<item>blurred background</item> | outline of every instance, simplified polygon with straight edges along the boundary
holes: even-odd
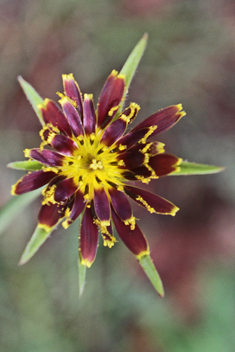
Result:
[[[17,82],[17,76],[22,75],[44,97],[58,99],[56,92],[62,90],[61,74],[73,72],[83,93],[93,93],[96,102],[105,79],[112,69],[120,70],[130,52],[145,32],[149,34],[148,46],[131,86],[128,99],[141,105],[137,123],[159,109],[174,104],[182,103],[187,114],[174,128],[159,136],[158,140],[166,143],[166,150],[187,160],[227,167],[224,172],[216,175],[162,178],[151,182],[151,190],[175,203],[180,209],[176,217],[152,215],[135,206],[135,214],[149,241],[153,260],[162,277],[167,297],[160,299],[132,255],[120,241],[110,250],[100,244],[96,261],[87,272],[87,281],[83,297],[78,300],[77,261],[78,222],[65,232],[61,228],[53,233],[37,254],[24,267],[18,267],[17,263],[36,225],[39,200],[34,202],[17,216],[13,216],[8,227],[2,233],[0,241],[0,351],[5,352],[127,352],[235,352],[235,161],[235,4],[233,0],[42,0],[0,0],[0,164],[1,168],[0,189],[0,206],[10,200],[10,188],[24,172],[6,169],[6,163],[24,159],[22,150],[38,146],[40,124]]]

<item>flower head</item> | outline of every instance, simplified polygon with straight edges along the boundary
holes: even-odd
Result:
[[[72,74],[63,76],[64,94],[60,94],[59,106],[53,101],[46,98],[40,108],[45,124],[40,132],[42,140],[40,148],[30,149],[25,149],[25,156],[39,162],[43,165],[41,170],[31,172],[21,178],[12,188],[12,194],[18,195],[47,185],[42,192],[43,198],[42,205],[39,215],[39,227],[48,231],[62,220],[65,229],[82,213],[80,240],[81,245],[80,250],[82,261],[85,265],[90,266],[95,258],[98,242],[98,229],[102,234],[105,246],[112,247],[116,240],[113,233],[114,226],[120,237],[130,250],[138,257],[145,255],[149,250],[146,240],[138,226],[132,212],[128,198],[132,199],[152,213],[175,215],[178,208],[168,201],[154,194],[130,184],[130,181],[142,182],[147,183],[151,180],[169,174],[178,169],[181,159],[172,155],[164,153],[164,143],[148,141],[151,137],[171,127],[185,114],[180,104],[163,109],[157,112],[126,133],[128,126],[135,118],[140,107],[136,103],[132,103],[115,118],[121,102],[125,87],[125,78],[113,70],[105,83],[101,93],[96,112],[94,107],[92,94],[85,94],[83,100],[79,87]]]
[[[43,201],[38,217],[38,226],[48,232],[52,231],[61,221],[64,228],[68,228],[78,216],[82,216],[80,232],[80,252],[81,264],[90,267],[96,256],[100,231],[105,246],[111,247],[116,243],[115,229],[123,242],[138,260],[149,255],[149,247],[146,239],[139,227],[132,211],[129,199],[133,199],[137,203],[151,213],[174,215],[179,209],[166,199],[140,188],[136,184],[147,183],[151,180],[167,175],[178,170],[182,160],[175,156],[164,152],[164,144],[156,141],[149,141],[153,136],[170,128],[184,115],[181,104],[167,107],[153,114],[130,130],[129,125],[133,122],[140,108],[136,103],[131,103],[129,107],[120,112],[125,89],[125,77],[113,70],[105,82],[95,111],[92,94],[84,94],[83,99],[78,85],[72,74],[63,75],[64,94],[59,93],[60,98],[59,105],[51,99],[45,99],[39,107],[45,124],[40,132],[42,142],[39,148],[25,150],[25,156],[40,163],[42,168],[24,175],[12,188],[12,195],[19,195],[45,186],[42,191]]]

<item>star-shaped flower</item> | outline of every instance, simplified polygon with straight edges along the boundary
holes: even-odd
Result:
[[[162,283],[150,258],[149,245],[136,220],[129,201],[131,199],[151,213],[175,215],[179,208],[169,201],[138,186],[142,183],[148,184],[151,180],[174,173],[181,172],[182,160],[174,155],[165,153],[163,142],[152,141],[152,137],[172,127],[185,114],[181,104],[170,106],[156,112],[130,130],[129,126],[136,117],[140,107],[134,102],[123,110],[123,102],[128,87],[126,75],[113,70],[107,79],[101,92],[96,110],[91,93],[82,95],[79,87],[72,74],[62,76],[64,92],[60,94],[59,105],[51,99],[40,100],[36,110],[42,121],[43,127],[40,132],[42,142],[39,148],[25,149],[25,155],[37,168],[24,176],[12,187],[12,195],[20,195],[44,187],[42,191],[43,201],[38,217],[38,226],[19,263],[24,264],[36,251],[54,229],[62,222],[63,227],[68,228],[81,214],[81,223],[79,237],[79,256],[80,270],[91,266],[96,256],[100,232],[105,246],[112,247],[117,240],[115,230],[122,241],[136,257],[159,293],[163,295]],[[30,94],[37,97],[27,83]],[[196,171],[205,170],[196,164]],[[214,169],[210,172],[219,172],[218,168]]]

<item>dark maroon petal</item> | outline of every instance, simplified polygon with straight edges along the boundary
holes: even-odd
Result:
[[[69,156],[73,155],[74,150],[77,149],[77,145],[76,144],[71,138],[64,135],[63,135],[53,134],[55,135],[51,135],[51,139],[49,136],[48,143],[52,144],[50,145],[59,152],[65,155],[69,155]]]
[[[41,150],[38,148],[34,148],[36,149],[26,150],[25,156],[28,157],[32,158],[42,163],[43,164],[54,167],[54,166],[58,167],[63,165],[64,156],[56,152],[50,150],[46,150],[46,149]]]
[[[128,149],[134,145],[134,144],[138,142],[143,138],[144,138],[147,133],[149,132],[149,128],[146,128],[141,130],[135,131],[133,133],[133,130],[121,138],[119,139],[117,144],[120,145],[120,144],[126,146],[126,149]]]
[[[127,247],[135,256],[140,257],[144,255],[149,253],[148,245],[147,241],[145,237],[140,229],[136,223],[135,228],[136,229],[132,230],[131,230],[129,225],[125,225],[124,223],[112,209],[112,216],[113,222],[118,233],[121,239]]]
[[[97,217],[102,221],[110,221],[110,206],[108,197],[104,189],[102,188],[103,189],[95,190],[94,191],[94,206]]]
[[[117,110],[122,99],[124,91],[125,85],[124,77],[121,75],[119,75],[114,69],[107,79],[104,85],[99,98],[98,105],[98,125],[103,128],[110,122]]]
[[[181,161],[182,160],[173,155],[163,153],[165,154],[158,154],[150,158],[149,163],[150,167],[154,170],[157,176],[163,176],[169,174],[177,169],[178,166]]]
[[[64,97],[60,100],[61,106],[62,104],[63,111],[72,129],[73,133],[76,137],[84,134],[82,123],[79,114],[71,102],[65,97]]]
[[[167,200],[159,196],[145,190],[138,188],[130,186],[125,186],[125,192],[134,200],[140,205],[146,208],[149,212],[154,213],[154,212],[167,215],[170,215],[174,216],[179,209],[179,208]]]
[[[80,246],[81,263],[86,266],[90,267],[93,262],[95,259],[97,251],[98,243],[98,228],[97,226],[93,221],[92,209],[87,207],[84,213],[81,225],[80,242]]]
[[[72,195],[74,194],[77,189],[78,186],[74,183],[73,178],[68,178],[63,180],[56,185],[55,193],[54,194],[54,198],[56,202],[62,202],[66,200]]]
[[[39,223],[39,227],[41,227],[48,231],[52,227],[56,225],[60,219],[64,217],[64,212],[61,206],[58,206],[58,204],[44,204],[41,208],[39,212],[38,219]]]
[[[60,108],[54,101],[49,99],[45,99],[44,103],[40,107],[42,114],[44,120],[46,124],[49,123],[58,128],[61,132],[70,136],[72,136],[71,129],[67,120]]]
[[[152,176],[152,172],[146,166],[142,165],[142,166],[135,168],[129,171],[124,172],[123,176],[127,179],[130,180],[141,180],[142,178],[147,179]]]
[[[118,190],[114,188],[113,188],[109,190],[109,194],[111,199],[111,201],[113,208],[120,218],[124,221],[130,219],[132,216],[132,212],[130,204],[127,198],[124,193],[124,192]]]
[[[131,169],[136,168],[140,166],[144,163],[145,157],[143,153],[139,151],[132,151],[128,152],[128,151],[126,152],[121,154],[118,158],[119,160],[123,160],[124,164],[123,168]]]
[[[92,98],[92,95],[85,94],[84,97],[84,121],[83,121],[85,133],[90,134],[95,132],[96,126],[96,115]]]
[[[78,190],[75,195],[74,198],[74,200],[69,217],[72,220],[70,221],[74,221],[81,213],[86,205],[86,201],[84,199],[83,194],[82,192]]]
[[[65,176],[59,175],[57,174],[48,184],[47,189],[46,187],[47,191],[51,186],[56,185],[57,187],[57,184],[63,180],[67,179],[66,178]]]
[[[110,146],[118,140],[123,134],[125,132],[127,123],[121,118],[119,118],[113,122],[106,128],[104,133],[101,139],[101,142],[103,142],[108,146]]]
[[[79,87],[77,83],[74,79],[73,75],[72,74],[64,75],[66,74],[62,75],[64,90],[65,94],[71,99],[76,102],[78,109],[81,115],[82,117],[83,115],[83,111],[81,93]]]
[[[41,187],[48,183],[51,179],[55,177],[56,175],[53,171],[49,171],[37,170],[39,171],[31,172],[23,176],[16,184],[12,186],[12,194],[14,195],[18,195],[32,191]]]
[[[132,131],[135,131],[140,130],[147,127],[153,126],[157,126],[157,129],[153,132],[151,136],[162,132],[167,130],[175,124],[176,124],[181,117],[185,115],[185,111],[180,111],[182,110],[182,106],[183,105],[179,104],[178,105],[170,106],[166,108],[160,110],[150,116],[142,122],[135,127]]]

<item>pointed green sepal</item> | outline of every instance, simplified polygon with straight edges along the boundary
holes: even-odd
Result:
[[[78,259],[78,275],[79,291],[79,296],[81,297],[83,293],[85,285],[86,273],[86,265],[83,265],[81,262],[81,257],[79,252]]]
[[[31,103],[32,107],[37,115],[41,124],[43,125],[45,124],[42,117],[42,114],[38,106],[39,105],[43,104],[43,100],[40,95],[36,92],[34,88],[20,76],[18,76],[18,80],[26,96],[30,103]]]
[[[38,226],[37,226],[34,232],[25,249],[20,259],[19,264],[20,265],[22,265],[29,261],[42,245],[50,235],[53,230],[54,230],[55,226],[50,229],[50,231],[46,231]]]
[[[1,208],[0,213],[0,234],[4,232],[7,227],[11,224],[15,216],[16,216],[22,212],[26,207],[38,197],[41,192],[41,188],[28,193],[24,194],[23,194],[16,197],[12,198]]]
[[[204,175],[209,174],[218,173],[224,170],[224,168],[222,167],[211,165],[195,163],[193,162],[183,161],[179,166],[178,170],[173,172],[170,174],[168,175]]]
[[[150,256],[151,255],[144,255],[139,261],[139,262],[145,273],[148,277],[154,287],[158,293],[161,297],[164,297],[164,290],[163,286],[162,281],[156,269]]]
[[[43,166],[44,165],[36,161],[32,160],[27,160],[25,161],[20,161],[12,162],[8,164],[7,163],[7,167],[14,169],[21,170],[34,171],[41,170]]]
[[[127,94],[129,87],[137,68],[143,55],[147,45],[148,38],[148,34],[146,32],[134,48],[129,56],[126,61],[120,72],[120,75],[124,75],[125,77],[125,88],[123,96],[123,100],[115,116],[114,120],[119,116],[122,109],[126,94]]]

